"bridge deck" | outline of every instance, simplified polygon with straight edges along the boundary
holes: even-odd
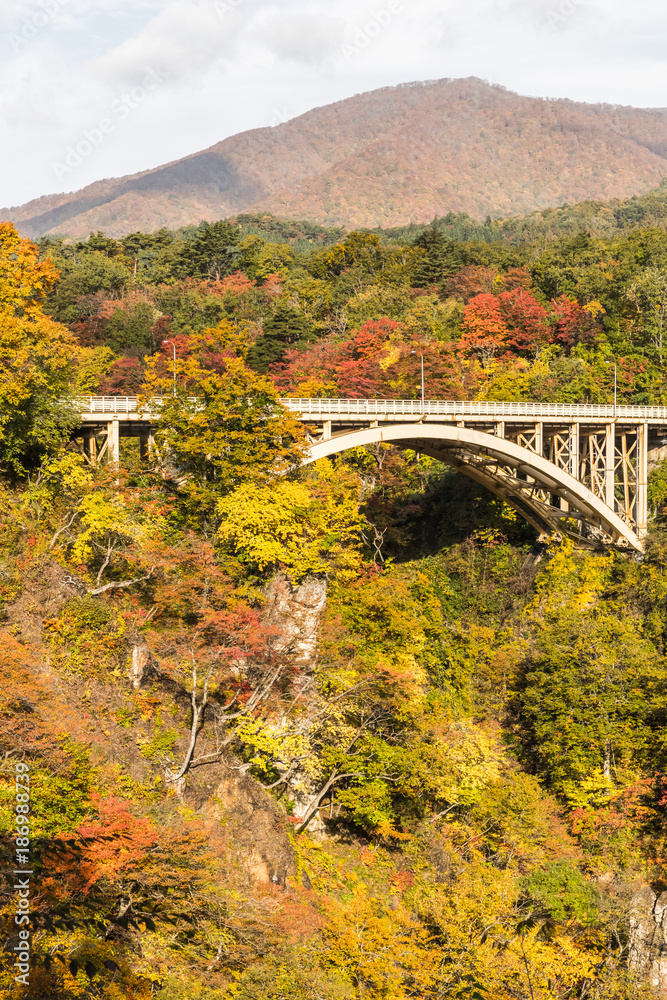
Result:
[[[284,398],[280,402],[307,425],[311,460],[371,442],[392,442],[449,463],[511,503],[541,531],[563,532],[586,544],[621,544],[641,552],[648,521],[648,472],[667,455],[667,406],[613,405],[566,403],[419,400]],[[139,437],[141,454],[148,455],[154,446],[154,427],[162,407],[160,398],[143,407],[135,396],[115,397],[93,396],[80,400],[80,430],[74,437],[88,462],[119,461],[122,437]]]
[[[431,418],[504,420],[511,419],[532,421],[601,422],[646,423],[667,427],[667,406],[614,405],[562,403],[459,401],[426,400],[423,406],[420,400],[349,399],[307,399],[285,398],[280,401],[286,408],[304,417],[312,417],[318,421],[333,419],[338,421],[347,417],[384,418],[392,422],[406,418]],[[136,396],[114,397],[94,396],[79,400],[82,423],[89,423],[106,416],[124,421],[149,421],[156,417],[159,406],[140,408]]]

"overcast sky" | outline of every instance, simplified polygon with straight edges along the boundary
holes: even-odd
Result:
[[[667,107],[667,12],[658,0],[452,0],[89,0],[0,0],[0,206],[12,206],[47,193],[75,190],[94,180],[143,170],[202,149],[244,129],[274,125],[318,106],[378,87],[416,80],[476,76],[524,94],[649,107]]]

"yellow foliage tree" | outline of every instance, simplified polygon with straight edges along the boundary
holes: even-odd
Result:
[[[170,467],[179,485],[187,516],[199,523],[216,516],[216,500],[249,482],[257,485],[275,482],[280,476],[298,466],[303,456],[305,433],[300,423],[281,406],[276,389],[268,379],[257,375],[247,367],[241,357],[220,358],[222,370],[209,367],[208,348],[197,345],[197,353],[175,363],[175,374],[164,369],[162,359],[153,359],[148,366],[142,402],[149,405],[156,396],[161,398],[156,434],[156,442],[164,463]]]
[[[330,462],[322,462],[317,474],[308,481],[284,481],[260,486],[248,482],[217,502],[217,511],[222,520],[218,532],[219,541],[244,563],[262,572],[268,568],[280,566],[287,571],[295,582],[309,574],[327,573],[333,561],[340,561],[345,552],[358,546],[363,520],[358,509],[359,484],[355,476],[342,470],[336,475]]]
[[[38,463],[45,453],[56,451],[68,435],[75,418],[67,401],[72,373],[72,359],[76,346],[75,338],[65,327],[44,315],[42,308],[45,296],[59,277],[50,261],[39,261],[37,246],[21,237],[11,223],[1,223],[0,228],[0,365],[3,375],[0,385],[0,463],[10,474],[21,475],[30,466]]]

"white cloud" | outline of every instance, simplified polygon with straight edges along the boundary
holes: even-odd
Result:
[[[259,42],[263,43],[278,61],[287,60],[306,65],[318,65],[327,59],[343,41],[345,22],[342,17],[333,17],[323,12],[286,12],[275,9],[267,12],[257,19],[254,30],[255,36]]]
[[[241,15],[240,9],[227,8],[228,0],[199,0],[193,3],[186,0],[178,0],[169,3],[137,33],[95,61],[90,68],[94,75],[115,84],[131,84],[143,75],[149,66],[160,66],[173,83],[182,78],[193,78],[205,72],[210,65],[230,58],[236,24]]]

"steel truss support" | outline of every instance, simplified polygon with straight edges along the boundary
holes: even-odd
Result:
[[[515,442],[498,436],[496,426],[493,435],[466,427],[419,423],[349,430],[311,445],[310,462],[352,448],[377,442],[390,443],[428,455],[457,468],[510,503],[541,532],[567,535],[581,544],[594,547],[614,546],[627,550],[641,551],[641,541],[628,517],[628,509],[616,511],[616,472],[625,469],[629,499],[635,495],[629,485],[635,466],[631,436],[619,437],[620,462],[617,467],[615,429],[613,424],[585,431],[561,428],[546,434],[539,425],[518,434]],[[585,485],[568,471],[577,464],[590,481]],[[578,443],[582,436],[582,460],[579,464]],[[612,504],[606,503],[610,488]],[[542,454],[535,450],[538,443],[541,447]]]

